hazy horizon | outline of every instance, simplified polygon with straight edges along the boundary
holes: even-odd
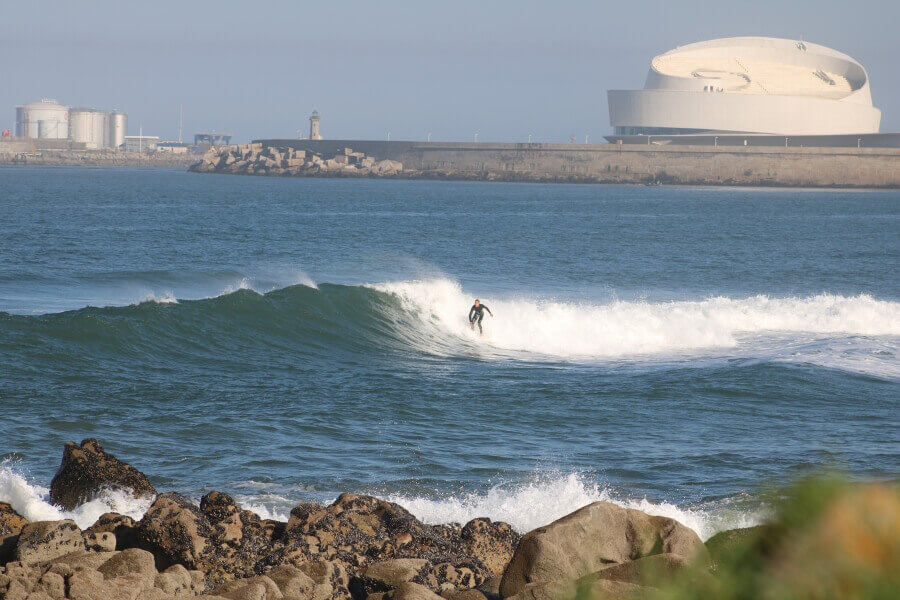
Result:
[[[610,132],[606,90],[642,88],[651,57],[677,46],[712,38],[753,35],[801,39],[834,48],[858,60],[869,72],[874,103],[882,112],[881,132],[900,131],[900,83],[896,80],[900,45],[894,32],[900,11],[897,3],[773,2],[768,0],[738,7],[712,2],[695,2],[678,6],[662,2],[636,2],[609,6],[591,2],[571,2],[551,8],[537,2],[458,2],[448,6],[405,1],[366,5],[274,2],[258,8],[235,2],[176,2],[165,0],[145,7],[106,1],[83,6],[54,1],[42,2],[39,9],[23,3],[3,5],[5,32],[0,38],[7,82],[0,93],[0,127],[14,129],[16,105],[51,97],[67,105],[123,110],[129,114],[129,132],[177,139],[180,105],[184,115],[184,138],[189,141],[197,130],[233,132],[235,140],[306,135],[310,111],[318,109],[325,138],[400,139],[466,141],[478,134],[479,141],[567,141],[572,137],[597,143]]]

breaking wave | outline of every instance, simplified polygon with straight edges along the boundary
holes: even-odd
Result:
[[[356,286],[327,284],[316,286],[300,284],[260,294],[244,280],[213,299],[185,300],[166,294],[132,306],[92,308],[34,316],[0,314],[0,354],[43,345],[47,351],[80,356],[172,353],[178,355],[232,348],[235,343],[254,344],[293,354],[409,352],[430,355],[535,361],[653,361],[705,357],[749,357],[775,361],[804,362],[891,378],[900,377],[897,354],[900,331],[900,303],[866,296],[821,295],[779,298],[760,295],[742,298],[714,297],[695,301],[580,303],[514,296],[485,299],[495,317],[486,316],[484,337],[469,328],[466,315],[474,295],[449,278]]]

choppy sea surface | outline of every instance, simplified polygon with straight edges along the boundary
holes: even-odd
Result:
[[[196,498],[213,489],[226,491],[265,516],[283,517],[301,500],[329,501],[345,490],[398,501],[427,522],[463,522],[479,515],[508,521],[523,533],[598,498],[676,518],[705,536],[766,518],[766,488],[815,469],[836,468],[861,479],[897,479],[900,468],[900,192],[890,191],[752,189],[261,178],[191,174],[172,170],[0,167],[0,497],[32,520],[63,515],[46,498],[66,441],[97,437],[106,449],[143,470],[160,491],[177,490]],[[114,491],[68,514],[84,526],[110,508],[140,517],[148,503]],[[475,296],[490,308],[483,337],[469,329],[466,317]]]

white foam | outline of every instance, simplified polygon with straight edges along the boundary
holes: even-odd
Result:
[[[483,517],[506,522],[519,532],[524,533],[549,523],[593,502],[606,501],[654,515],[672,518],[693,529],[704,541],[719,531],[757,525],[771,516],[768,507],[752,501],[737,503],[726,500],[682,507],[666,502],[656,502],[643,498],[623,498],[610,488],[588,481],[578,473],[537,477],[526,483],[496,485],[483,493],[476,492],[437,499],[399,494],[389,495],[384,498],[402,506],[423,522],[430,524],[465,523],[474,518]],[[67,511],[49,503],[49,489],[31,483],[13,467],[10,461],[0,462],[0,501],[9,503],[17,512],[30,521],[73,519],[82,530],[92,525],[105,512],[116,512],[139,520],[153,503],[153,497],[134,498],[128,490],[105,489],[98,498]],[[291,507],[308,498],[267,492],[239,496],[235,498],[242,507],[255,513],[261,518],[285,522],[289,519]]]
[[[509,523],[517,532],[524,533],[552,522],[592,502],[601,501],[611,502],[623,507],[637,509],[651,515],[669,517],[694,530],[704,540],[723,530],[753,526],[762,522],[770,515],[765,505],[748,511],[733,508],[726,502],[688,507],[680,507],[667,502],[655,502],[642,498],[636,499],[620,498],[608,488],[586,481],[579,475],[574,473],[513,486],[498,485],[483,493],[472,493],[464,496],[439,499],[394,495],[386,498],[404,507],[427,524],[459,523],[463,524],[474,518],[484,517]]]
[[[155,293],[151,291],[144,292],[144,294],[139,303],[150,302],[160,304],[175,304],[179,302],[172,291],[165,291],[160,294]]]
[[[288,521],[290,517],[290,511],[298,502],[292,501],[285,497],[274,495],[268,495],[264,497],[254,496],[236,496],[235,499],[242,509],[251,511],[257,515],[262,519],[266,519],[284,522]]]
[[[92,525],[105,512],[116,512],[139,520],[149,508],[153,501],[153,497],[134,498],[129,490],[109,489],[103,490],[97,498],[81,505],[69,512],[49,503],[49,489],[29,483],[24,476],[17,472],[8,461],[0,464],[0,501],[9,503],[15,511],[30,521],[73,519],[80,528],[84,529]]]
[[[741,349],[768,335],[810,333],[820,336],[900,336],[900,303],[875,299],[869,295],[847,296],[824,294],[806,297],[775,298],[763,295],[740,298],[716,297],[696,301],[581,303],[549,301],[523,298],[487,298],[486,302],[496,317],[485,316],[485,336],[481,338],[469,328],[465,316],[474,296],[463,291],[458,283],[447,279],[380,283],[370,287],[397,296],[405,310],[416,316],[425,328],[437,328],[445,336],[480,343],[487,349],[564,358],[611,358],[644,355],[673,355],[719,349]]]
[[[237,283],[228,285],[217,295],[214,297],[219,297],[233,293],[239,290],[254,290],[251,278],[247,277],[242,277]]]

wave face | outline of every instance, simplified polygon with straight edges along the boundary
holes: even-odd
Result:
[[[86,355],[133,356],[145,353],[201,354],[205,356],[233,352],[235,347],[264,344],[281,351],[303,354],[413,352],[427,355],[544,361],[661,360],[720,356],[802,361],[889,377],[898,376],[896,336],[900,335],[900,304],[865,295],[847,296],[824,294],[800,298],[774,298],[763,295],[740,298],[715,297],[697,301],[580,303],[513,296],[485,299],[496,317],[485,316],[483,337],[469,327],[466,315],[474,295],[449,278],[355,286],[324,284],[320,286],[296,285],[262,294],[244,287],[206,300],[177,300],[167,295],[124,307],[90,308],[33,317],[0,314],[7,345],[43,345],[45,350]]]

